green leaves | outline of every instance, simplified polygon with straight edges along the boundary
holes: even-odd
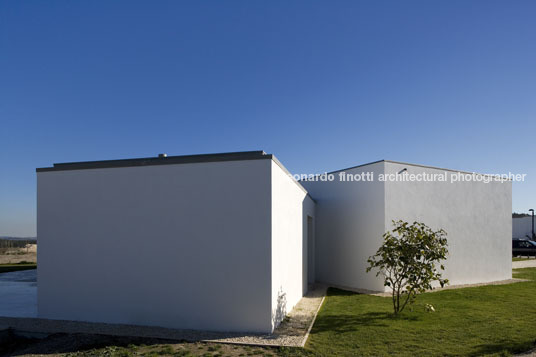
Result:
[[[442,279],[442,275],[436,268],[437,264],[448,256],[446,233],[443,229],[434,231],[423,223],[415,222],[411,224],[400,220],[393,222],[394,228],[383,235],[383,243],[374,256],[369,257],[366,271],[369,272],[373,269],[378,269],[376,276],[382,275],[384,279],[384,285],[392,289],[393,306],[395,315],[402,311],[408,302],[412,303],[417,294],[432,288],[432,283],[437,280],[441,287],[449,283],[447,279]],[[439,265],[441,270],[445,269],[443,264]]]

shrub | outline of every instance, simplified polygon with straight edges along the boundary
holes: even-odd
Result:
[[[441,273],[436,266],[448,255],[446,232],[442,229],[434,231],[423,223],[415,222],[411,224],[400,220],[393,221],[394,229],[385,233],[383,237],[383,243],[374,256],[368,258],[369,267],[365,270],[369,272],[373,269],[377,270],[376,276],[384,276],[384,285],[392,290],[393,309],[395,316],[404,309],[408,302],[413,302],[418,294],[432,288],[432,283],[437,280],[441,287],[448,283],[448,279],[443,279]],[[439,264],[440,270],[444,270],[444,266]]]

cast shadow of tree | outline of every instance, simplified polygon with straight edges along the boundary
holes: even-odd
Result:
[[[531,342],[519,342],[505,341],[493,343],[486,344],[482,344],[475,346],[474,350],[468,355],[471,356],[494,355],[496,354],[500,355],[504,355],[524,353],[536,347],[536,340]]]
[[[322,314],[318,316],[311,332],[312,334],[325,332],[342,334],[343,333],[354,332],[361,328],[368,326],[387,327],[395,320],[417,321],[420,317],[409,314],[404,314],[396,316],[391,312],[370,311],[370,312],[355,314],[348,313],[342,314]],[[332,288],[328,290],[327,296],[350,296],[363,295],[358,293]]]

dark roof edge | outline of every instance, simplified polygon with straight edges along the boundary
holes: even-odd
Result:
[[[179,156],[157,157],[94,161],[59,163],[54,163],[52,167],[36,168],[36,172],[64,171],[92,169],[116,168],[129,167],[148,166],[178,164],[201,163],[249,160],[271,159],[288,175],[309,198],[316,202],[309,194],[305,188],[299,183],[279,160],[273,154],[268,154],[261,150],[257,151],[229,152],[228,153],[208,154],[187,155]]]
[[[56,163],[51,167],[37,168],[35,172],[62,171],[92,169],[130,167],[158,165],[181,164],[211,162],[236,161],[245,160],[271,159],[272,155],[267,154],[262,151],[252,151],[234,152],[214,154],[206,154],[162,157],[154,157],[127,159],[95,161]]]

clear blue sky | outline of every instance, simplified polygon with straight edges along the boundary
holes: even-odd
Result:
[[[174,155],[262,149],[275,154],[293,173],[324,172],[383,158],[478,172],[512,172],[529,174],[526,182],[513,185],[513,210],[522,212],[536,205],[536,174],[534,146],[536,119],[536,1],[177,1],[106,1],[1,1],[0,7],[0,235],[31,236],[35,234],[36,185],[35,168],[62,162],[152,156],[162,152]]]

